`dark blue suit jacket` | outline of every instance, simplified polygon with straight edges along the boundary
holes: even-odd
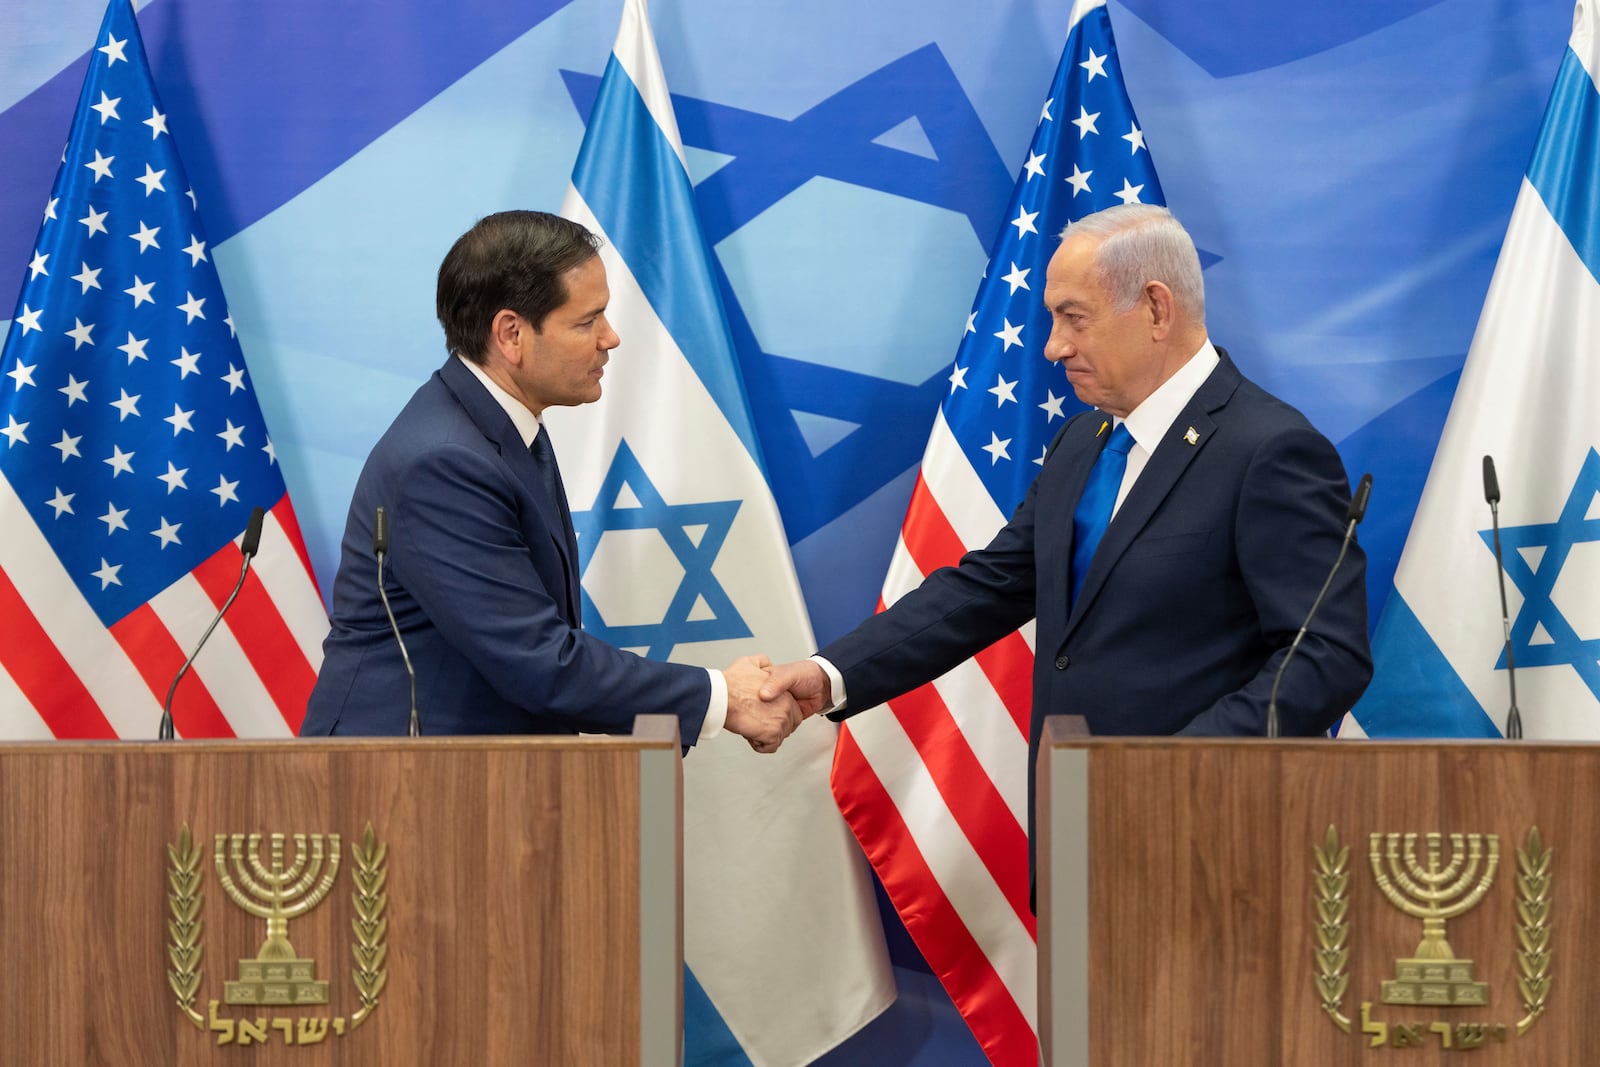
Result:
[[[1043,719],[1054,714],[1084,715],[1096,735],[1261,735],[1274,674],[1337,557],[1350,501],[1347,477],[1335,449],[1301,414],[1244,379],[1224,351],[1219,364],[1176,419],[1107,529],[1070,612],[1068,598],[1075,505],[1107,434],[1097,434],[1107,416],[1092,410],[1069,421],[1052,444],[1041,471],[1011,520],[987,546],[930,575],[921,586],[821,651],[843,674],[850,707],[839,718],[869,708],[935,678],[1034,617],[1037,622],[1028,772],[1031,841],[1033,778]],[[1366,614],[1364,554],[1354,545],[1283,680],[1278,699],[1282,735],[1316,735],[1330,727],[1363,691],[1372,674]]]
[[[511,420],[471,372],[453,357],[420,388],[374,448],[359,478],[349,513],[334,590],[332,628],[301,734],[404,735],[409,717],[408,680],[378,593],[372,539],[375,510],[383,504],[391,522],[384,584],[417,674],[417,698],[423,734],[629,732],[637,713],[677,714],[686,744],[698,738],[710,698],[710,682],[701,668],[649,661],[585,634],[579,627],[578,561],[570,558],[568,529]]]

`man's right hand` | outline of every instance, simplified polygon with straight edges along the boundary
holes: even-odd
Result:
[[[747,656],[739,659],[723,671],[729,693],[725,727],[744,737],[757,752],[773,753],[805,717],[795,699],[780,689],[769,699],[762,698],[760,691],[767,679],[771,661],[766,656]]]
[[[763,699],[774,699],[785,693],[793,697],[806,717],[816,714],[831,706],[833,702],[831,682],[826,671],[814,660],[807,659],[770,667],[767,678],[761,688],[760,695]]]

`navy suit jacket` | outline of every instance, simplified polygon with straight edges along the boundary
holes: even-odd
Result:
[[[1337,557],[1349,506],[1349,486],[1337,451],[1300,413],[1244,379],[1224,351],[1220,362],[1175,421],[1111,522],[1087,572],[1077,603],[1068,606],[1074,508],[1108,433],[1099,432],[1109,417],[1095,410],[1076,416],[1059,432],[1027,497],[989,545],[930,575],[921,586],[821,651],[843,674],[849,706],[837,719],[862,711],[937,677],[1029,620],[1037,619],[1029,757],[1030,842],[1036,754],[1046,715],[1083,715],[1096,735],[1261,735],[1274,674]],[[1354,544],[1282,682],[1278,700],[1282,735],[1316,735],[1328,729],[1359,696],[1371,677],[1363,552]]]
[[[408,679],[379,596],[372,544],[375,508],[385,506],[391,529],[384,584],[417,675],[417,698],[423,734],[629,732],[637,713],[677,714],[684,742],[697,740],[710,699],[710,680],[701,668],[649,661],[580,631],[578,561],[572,557],[570,531],[510,418],[468,368],[453,357],[421,387],[375,446],[358,481],[347,521],[333,599],[332,629],[324,644],[324,659],[300,734],[404,735],[409,717]]]

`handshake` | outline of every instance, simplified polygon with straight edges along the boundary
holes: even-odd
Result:
[[[726,728],[744,737],[754,750],[761,753],[773,753],[804,719],[832,705],[832,687],[826,672],[813,660],[803,660],[774,666],[767,656],[758,655],[741,657],[723,671],[728,693]]]

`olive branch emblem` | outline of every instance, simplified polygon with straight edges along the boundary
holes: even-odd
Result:
[[[386,883],[386,843],[377,842],[370,820],[366,825],[361,843],[351,847],[356,866],[353,876],[356,887],[352,895],[355,912],[353,927],[356,942],[352,949],[356,965],[354,982],[361,1000],[361,1007],[352,1016],[351,1027],[359,1026],[376,1006],[387,979],[385,964],[387,952]]]
[[[1550,899],[1552,850],[1544,847],[1539,829],[1534,826],[1527,834],[1524,847],[1517,848],[1517,873],[1515,878],[1517,893],[1516,956],[1519,970],[1518,985],[1526,1014],[1516,1025],[1518,1035],[1525,1033],[1546,1009],[1551,984]]]
[[[1348,987],[1348,930],[1349,847],[1341,844],[1336,828],[1330,824],[1321,845],[1315,846],[1316,870],[1314,877],[1316,892],[1315,956],[1317,965],[1316,983],[1322,1008],[1344,1032],[1350,1032],[1351,1020],[1342,1013],[1342,1002]]]
[[[168,954],[171,968],[168,972],[168,980],[180,1007],[193,1023],[203,1031],[206,1027],[205,1018],[193,1007],[203,972],[199,971],[203,950],[200,940],[204,926],[199,914],[204,900],[200,885],[203,851],[195,846],[188,823],[183,823],[177,844],[168,844],[169,915],[168,919],[169,937]]]

